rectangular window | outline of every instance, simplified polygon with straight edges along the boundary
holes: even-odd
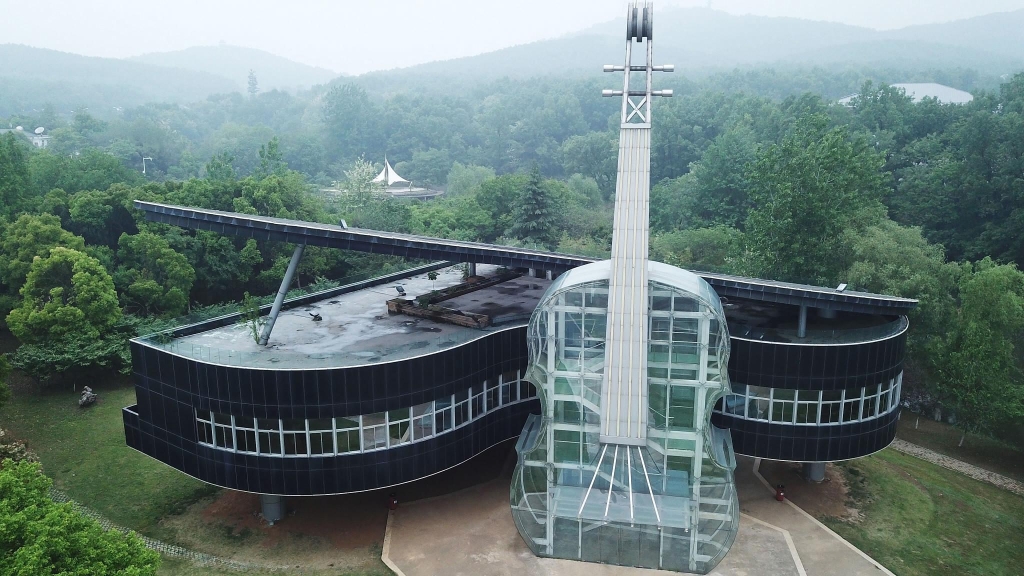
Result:
[[[210,412],[201,410],[197,412],[197,441],[206,444],[213,444],[213,432],[211,422],[212,417]]]
[[[472,407],[473,407],[471,419],[476,419],[480,417],[484,414],[484,391],[482,387],[474,387],[474,392],[477,392],[472,398]]]
[[[255,453],[257,452],[255,423],[255,419],[251,417],[247,417],[235,416],[235,442],[237,451]]]
[[[352,418],[340,418],[335,418],[337,449],[337,453],[357,452],[360,450],[358,417]]]
[[[377,413],[362,416],[363,438],[363,449],[366,451],[379,449],[387,447],[386,413]]]
[[[523,400],[535,397],[536,393],[533,384],[528,381],[524,379],[519,381],[519,396],[520,400]]]
[[[580,463],[580,431],[558,430],[553,430],[554,440],[554,461],[560,463]]]
[[[333,422],[329,417],[328,419],[313,419],[309,420],[309,451],[311,455],[333,454],[334,450],[333,437],[334,439]]]
[[[554,408],[554,421],[557,422],[571,424],[580,424],[582,419],[582,414],[579,406],[576,402],[566,401],[555,401]]]
[[[439,434],[447,431],[453,428],[453,417],[452,402],[450,397],[446,397],[435,401],[434,413],[435,429],[435,433]]]
[[[842,422],[853,422],[859,420],[861,398],[860,397],[844,401],[843,406],[843,415]]]
[[[671,386],[670,393],[668,411],[669,421],[668,423],[670,427],[675,428],[692,429],[694,424],[695,400],[695,389],[687,386]]]
[[[306,421],[301,419],[289,419],[283,421],[284,451],[285,455],[294,455],[299,456],[304,455],[308,455],[306,427]]]
[[[671,319],[667,318],[652,317],[651,320],[651,335],[650,340],[653,342],[661,341],[666,342],[670,340]]]
[[[499,387],[497,379],[493,379],[485,382],[486,392],[486,411],[492,411],[500,407],[501,403],[500,399],[501,391]]]
[[[257,419],[259,446],[259,453],[265,455],[282,455],[282,448],[280,430],[280,421],[275,419]]]

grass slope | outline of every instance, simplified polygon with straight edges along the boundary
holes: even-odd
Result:
[[[823,519],[832,529],[900,576],[963,574],[985,576],[1018,575],[1024,561],[1024,498],[892,450],[886,450],[873,456],[841,464],[850,490],[851,503],[863,516],[857,521]]]
[[[76,394],[67,389],[41,395],[17,389],[10,404],[0,411],[0,424],[15,437],[25,441],[39,456],[46,474],[54,479],[55,487],[118,524],[159,537],[154,531],[161,517],[179,512],[215,489],[125,446],[121,407],[135,404],[134,388],[125,383],[117,385],[90,384],[100,396],[100,402],[90,408],[79,409]]]

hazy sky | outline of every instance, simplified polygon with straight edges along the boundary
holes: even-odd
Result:
[[[576,31],[621,16],[625,0],[358,0],[153,0],[0,0],[3,23],[0,27],[0,43],[19,43],[95,56],[120,57],[222,42],[263,49],[298,61],[348,73],[412,65],[428,61],[470,55]],[[952,20],[983,14],[1024,8],[1024,0],[712,0],[711,7],[736,14],[755,14],[835,21],[881,29]],[[661,0],[655,6],[707,6],[707,0]]]

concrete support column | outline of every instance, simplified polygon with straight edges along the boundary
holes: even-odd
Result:
[[[301,244],[296,247],[274,302],[267,322],[260,336],[259,344],[264,346],[268,344],[270,336],[284,300],[292,281],[300,259],[304,250],[304,245]]]
[[[800,305],[799,312],[798,337],[803,339],[806,335],[807,308],[806,305]]]
[[[469,277],[476,276],[477,272],[476,263],[470,262],[468,263],[467,264],[467,276]]]
[[[549,280],[553,280],[553,272],[550,270],[546,270],[545,273],[545,279]]]
[[[812,482],[819,483],[824,480],[825,476],[826,462],[805,462],[803,465],[803,474],[806,480]]]
[[[260,494],[261,513],[270,525],[284,519],[286,511],[284,497],[279,495],[264,494]]]
[[[532,278],[536,277],[536,269],[532,268],[529,268],[528,271],[528,276]]]

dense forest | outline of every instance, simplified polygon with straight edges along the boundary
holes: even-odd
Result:
[[[21,345],[8,361],[41,383],[88,372],[128,369],[126,338],[167,325],[175,316],[237,305],[248,290],[261,296],[273,292],[290,255],[288,247],[147,223],[131,205],[136,199],[323,222],[470,240],[529,246],[600,257],[609,253],[617,146],[617,103],[600,98],[599,77],[462,80],[458,91],[385,89],[377,79],[342,80],[305,92],[261,91],[254,75],[247,94],[223,94],[185,105],[153,103],[105,116],[83,109],[62,113],[47,105],[34,114],[3,118],[0,125],[46,126],[51,137],[46,151],[9,132],[0,139],[0,319]],[[1024,444],[1018,421],[1024,414],[1024,275],[1017,268],[1024,255],[1024,76],[1012,76],[964,106],[919,101],[877,80],[897,78],[895,71],[794,68],[750,70],[670,79],[677,96],[656,103],[652,148],[652,256],[677,266],[863,290],[920,299],[912,320],[908,381],[916,387],[909,400],[950,410],[964,429],[1002,434]],[[354,274],[400,268],[408,264],[389,258],[313,248],[301,262],[298,287],[320,286]],[[371,183],[386,154],[400,174],[419,185],[446,189],[444,197],[429,201],[397,201]],[[963,85],[975,72],[954,70],[929,77]],[[848,107],[822,96],[859,92]]]

